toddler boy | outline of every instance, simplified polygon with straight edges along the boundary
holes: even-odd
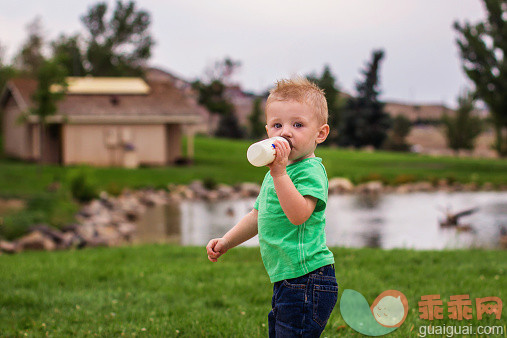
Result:
[[[275,140],[276,157],[269,167],[253,209],[221,238],[212,239],[206,247],[209,260],[213,262],[229,250],[258,234],[262,259],[273,286],[272,309],[268,315],[269,337],[320,336],[337,301],[338,287],[335,275],[333,253],[326,247],[325,226],[325,211],[328,193],[328,180],[321,158],[315,157],[316,145],[325,141],[329,132],[327,103],[323,91],[304,78],[277,81],[266,102],[266,130],[269,137],[282,136],[289,142]]]

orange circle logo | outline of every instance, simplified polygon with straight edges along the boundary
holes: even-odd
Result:
[[[377,297],[370,308],[375,319],[379,324],[385,327],[399,327],[404,321],[408,313],[408,301],[404,294],[396,290],[386,290]]]

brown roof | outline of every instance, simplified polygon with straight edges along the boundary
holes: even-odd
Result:
[[[76,115],[83,116],[99,116],[103,115],[112,116],[155,116],[187,115],[200,116],[199,107],[195,99],[186,95],[170,81],[164,81],[148,80],[147,83],[150,87],[150,92],[146,95],[111,95],[93,94],[89,95],[79,94],[67,94],[64,99],[58,103],[58,109],[60,114],[64,114],[70,116]],[[33,106],[32,98],[37,86],[36,80],[32,79],[28,79],[16,78],[9,81],[8,88],[16,98],[16,91],[27,106]]]
[[[37,87],[37,83],[35,80],[26,78],[15,78],[8,81],[5,92],[3,92],[4,96],[2,98],[9,92],[13,95],[16,101],[19,105],[23,105],[22,109],[24,109],[32,106],[32,102],[31,97],[35,92]]]

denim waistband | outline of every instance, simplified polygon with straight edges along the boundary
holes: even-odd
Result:
[[[334,264],[330,264],[321,267],[315,270],[314,273],[324,273],[329,270],[332,269],[334,273],[335,267],[335,265]]]

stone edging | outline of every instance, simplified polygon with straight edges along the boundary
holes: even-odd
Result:
[[[260,185],[253,183],[243,183],[233,186],[219,184],[213,189],[207,189],[201,181],[195,181],[187,185],[180,185],[168,184],[168,191],[148,189],[134,191],[126,189],[118,197],[110,196],[105,191],[101,193],[99,198],[83,205],[81,209],[76,215],[76,223],[67,226],[59,230],[43,224],[34,226],[30,229],[30,233],[12,242],[0,241],[0,253],[16,253],[25,250],[57,250],[101,246],[116,246],[130,242],[136,230],[135,222],[140,215],[144,213],[147,207],[172,203],[179,203],[186,200],[198,200],[213,201],[247,198],[254,198],[260,193]],[[486,183],[481,186],[473,183],[465,184],[447,184],[446,180],[440,180],[436,186],[428,182],[419,182],[404,184],[396,187],[386,186],[380,181],[371,181],[354,186],[351,181],[345,178],[331,178],[329,182],[329,194],[371,194],[425,192],[440,191],[452,192],[463,191],[494,191],[494,186],[490,183]],[[507,191],[507,186],[502,186],[500,190]]]

